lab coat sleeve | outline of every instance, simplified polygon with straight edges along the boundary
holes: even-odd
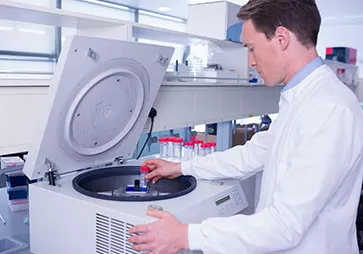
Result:
[[[200,224],[190,224],[188,230],[189,236],[189,248],[196,250],[202,250],[206,253],[270,253],[290,249],[299,244],[312,223],[339,187],[347,175],[352,173],[352,169],[361,157],[362,142],[360,137],[362,133],[351,111],[343,107],[332,105],[326,105],[317,108],[302,118],[304,122],[296,132],[296,145],[289,155],[286,172],[280,178],[271,205],[250,216],[238,215],[226,218],[211,218],[204,221]],[[356,133],[358,137],[343,134],[347,134]]]
[[[200,179],[205,179],[212,180],[226,178],[240,178],[252,175],[262,168],[264,164],[271,140],[271,130],[256,133],[244,146],[236,146],[223,152],[216,152],[205,157],[197,157],[189,161],[182,162],[181,166],[183,175],[192,175]]]

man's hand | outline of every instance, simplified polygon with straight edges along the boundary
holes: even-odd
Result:
[[[181,168],[181,164],[179,163],[170,162],[165,160],[159,159],[155,159],[151,160],[148,160],[143,163],[142,166],[146,166],[150,168],[150,173],[145,176],[145,177],[148,181],[152,179],[152,181],[154,184],[161,178],[165,178],[174,179],[180,177],[182,174]]]
[[[150,224],[138,225],[130,229],[130,234],[138,234],[129,238],[129,242],[133,243],[133,249],[137,251],[151,251],[147,253],[154,254],[175,254],[184,249],[188,249],[188,225],[183,225],[173,216],[169,212],[156,210],[152,210],[147,212],[148,215],[154,217],[159,218],[159,220]]]

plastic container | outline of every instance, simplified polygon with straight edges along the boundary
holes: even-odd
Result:
[[[174,156],[174,137],[168,137],[167,140],[167,158],[173,158]]]
[[[145,177],[148,173],[150,170],[150,168],[146,166],[141,166],[140,169],[140,183],[141,187],[146,186],[147,186],[147,181]]]
[[[3,169],[5,168],[19,166],[24,164],[24,162],[20,157],[14,156],[12,157],[1,157],[0,160],[0,165],[1,169]]]
[[[8,173],[6,173],[6,181],[10,188],[11,187],[26,186],[28,182],[28,180],[27,178],[22,171],[23,170],[19,170],[19,171]]]
[[[212,153],[216,152],[216,142],[209,142],[210,148],[210,153]]]
[[[183,160],[191,160],[193,158],[194,150],[194,144],[191,140],[190,142],[184,142],[184,153]]]
[[[203,145],[202,143],[200,147],[201,151],[200,152],[201,156],[206,156],[210,154],[211,152],[211,148],[209,143],[203,143]]]
[[[11,188],[8,185],[7,191],[8,195],[8,199],[10,200],[27,199],[28,197],[28,186],[23,186]]]
[[[29,208],[29,200],[27,199],[16,199],[14,200],[8,200],[8,205],[11,212],[20,211],[28,210]]]
[[[182,147],[183,139],[181,138],[176,138],[178,137],[174,138],[174,155],[173,157],[178,160],[180,160],[182,157]]]
[[[194,143],[194,155],[197,156],[201,156],[201,146],[204,142],[201,140],[195,140]]]
[[[160,158],[164,159],[167,158],[168,146],[168,138],[166,137],[161,137],[160,139],[159,137],[159,142],[160,154]]]

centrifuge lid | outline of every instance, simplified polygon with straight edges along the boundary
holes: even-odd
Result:
[[[30,150],[24,168],[25,174],[31,179],[43,177],[49,166],[61,173],[92,167],[99,166],[112,162],[117,158],[130,158],[136,147],[137,142],[144,128],[151,108],[154,102],[174,50],[168,47],[115,40],[81,36],[77,35],[69,38],[64,45],[50,86],[48,110],[44,117],[38,124],[38,133]]]

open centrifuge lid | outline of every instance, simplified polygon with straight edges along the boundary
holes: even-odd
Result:
[[[69,37],[64,45],[50,86],[48,112],[38,124],[39,133],[35,137],[35,141],[29,152],[24,168],[25,174],[31,179],[43,177],[50,164],[59,174],[81,169],[98,166],[111,162],[117,158],[130,158],[146,123],[148,115],[156,97],[162,80],[174,50],[168,47],[115,40],[81,36]]]

